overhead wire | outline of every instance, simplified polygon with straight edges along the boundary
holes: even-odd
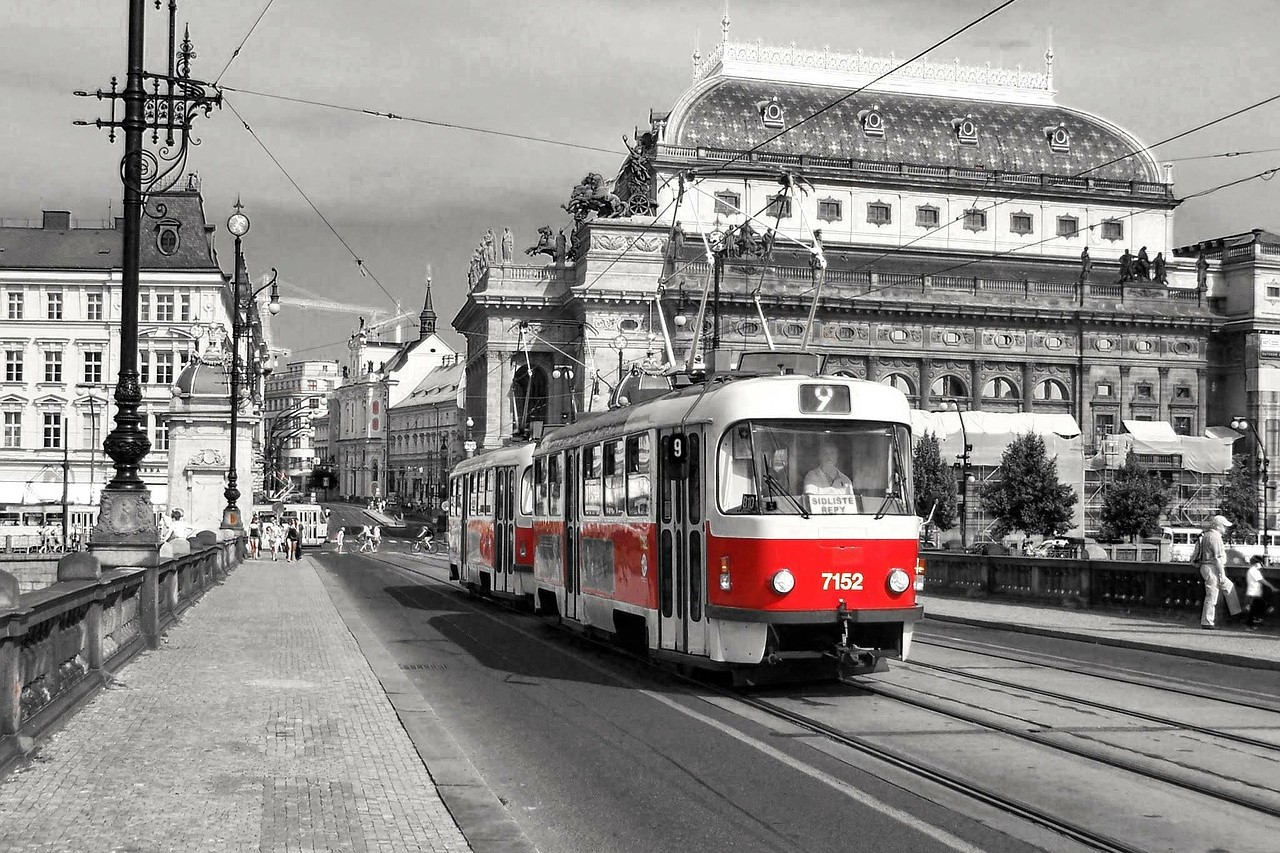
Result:
[[[239,55],[242,49],[274,2],[274,0],[267,0],[266,4],[227,61],[222,70],[214,80],[213,85],[216,88],[219,82]]]
[[[242,124],[245,129],[262,149],[285,177],[353,258],[361,275],[371,278],[398,310],[402,303],[380,281],[368,266],[301,187],[289,172],[229,100],[224,98],[224,102]]]
[[[1212,159],[1241,157],[1280,151],[1280,146],[1271,148],[1237,151],[1232,151],[1173,158],[1164,158],[1165,163],[1184,162]]]
[[[419,117],[299,97],[227,86],[222,87],[224,91],[347,112],[447,129],[457,130],[579,150],[616,155],[625,153],[617,149],[609,149],[556,139]]]

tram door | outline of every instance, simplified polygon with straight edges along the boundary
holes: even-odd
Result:
[[[495,471],[497,479],[495,501],[494,554],[494,572],[493,587],[495,591],[514,593],[514,531],[513,468],[500,468]]]
[[[704,581],[707,576],[704,553],[703,485],[706,478],[703,466],[703,437],[700,430],[664,431],[659,433],[658,534],[658,581],[659,649],[702,655],[706,654],[705,588]]]
[[[570,450],[564,453],[564,484],[563,488],[565,520],[565,540],[563,544],[563,580],[565,592],[563,616],[577,621],[580,617],[578,611],[578,600],[580,589],[579,554],[580,519],[579,506],[578,451]]]
[[[473,582],[469,568],[470,551],[469,546],[469,531],[470,521],[476,512],[477,500],[476,490],[479,485],[476,480],[477,475],[469,473],[460,476],[461,490],[459,505],[459,534],[457,538],[459,551],[458,566],[460,577],[464,583]]]

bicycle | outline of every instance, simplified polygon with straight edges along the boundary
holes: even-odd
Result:
[[[433,538],[429,543],[424,543],[423,539],[415,539],[411,546],[411,552],[415,554],[423,553],[430,554],[444,554],[447,550],[447,544],[441,540]]]

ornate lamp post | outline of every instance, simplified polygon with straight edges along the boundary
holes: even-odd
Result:
[[[467,417],[465,422],[466,426],[466,439],[463,446],[465,452],[468,458],[472,457],[477,447],[477,443],[471,438],[471,431],[474,425],[474,421],[472,417]]]
[[[271,289],[269,309],[272,314],[278,314],[281,308],[276,280],[276,270],[272,268],[272,278],[256,291],[244,286],[242,295],[242,274],[243,266],[242,239],[252,227],[249,218],[243,214],[243,206],[237,201],[234,212],[228,219],[227,228],[235,236],[234,259],[232,327],[232,368],[230,380],[230,449],[226,488],[223,492],[228,504],[224,509],[221,528],[243,530],[243,523],[237,502],[241,495],[238,486],[237,457],[241,367],[240,360],[240,341],[242,336],[246,337],[250,325],[249,314],[253,309],[258,295],[267,288]]]
[[[617,352],[618,356],[618,382],[620,387],[623,376],[623,366],[624,351],[628,342],[624,335],[620,334],[614,338],[612,345]]]
[[[1238,416],[1231,421],[1231,427],[1236,430],[1251,435],[1255,445],[1261,456],[1262,514],[1263,538],[1263,550],[1264,560],[1269,564],[1269,493],[1271,486],[1269,479],[1269,458],[1264,444],[1257,432],[1255,424],[1246,418]],[[1255,511],[1258,498],[1255,492]]]
[[[967,522],[969,485],[975,482],[975,478],[971,471],[971,454],[974,446],[968,442],[964,413],[956,401],[948,401],[943,404],[943,411],[954,411],[958,417],[962,436],[963,452],[957,455],[958,462],[961,467],[959,504],[960,512],[960,527],[962,547],[967,549]]]
[[[149,491],[139,475],[140,463],[150,450],[150,443],[140,427],[138,409],[143,397],[137,367],[141,220],[143,214],[159,218],[167,211],[162,203],[154,203],[154,212],[147,208],[153,194],[167,191],[182,177],[190,145],[199,143],[189,133],[195,116],[221,106],[221,96],[212,86],[189,76],[195,53],[187,31],[179,46],[176,37],[177,0],[169,0],[169,44],[166,75],[144,71],[145,0],[128,0],[127,74],[124,91],[119,91],[114,77],[109,91],[79,92],[75,95],[109,101],[111,118],[74,122],[78,125],[106,128],[113,143],[118,130],[123,130],[125,149],[120,165],[123,193],[120,366],[115,393],[116,404],[115,427],[104,441],[104,449],[114,462],[115,475],[102,492],[98,521],[92,533],[92,547],[105,567],[153,564],[158,538]],[[144,148],[144,135],[149,130],[151,149]],[[123,102],[123,118],[117,119],[117,103]]]

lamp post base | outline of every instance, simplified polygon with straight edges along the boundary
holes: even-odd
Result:
[[[117,489],[106,487],[101,492],[98,520],[90,535],[89,550],[99,561],[103,569],[130,567],[148,567],[156,564],[160,545],[158,530],[149,490]]]

